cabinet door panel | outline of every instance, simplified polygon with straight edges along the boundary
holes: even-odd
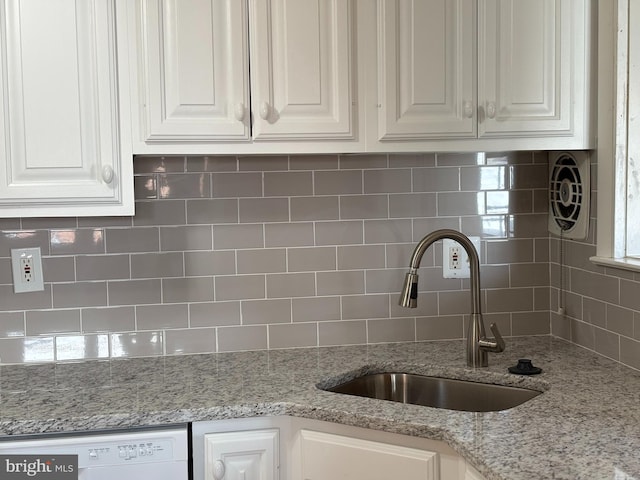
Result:
[[[131,162],[131,158],[121,159],[118,119],[118,91],[116,61],[116,13],[114,0],[0,0],[0,60],[0,93],[3,118],[0,124],[0,203],[7,208],[24,209],[25,214],[34,215],[29,206],[60,207],[93,203],[98,207],[92,213],[98,214],[101,205],[117,207],[111,213],[116,214],[125,193],[120,184],[123,178],[122,161]],[[15,216],[20,213],[7,210],[5,214]],[[57,213],[43,210],[42,216]]]
[[[379,99],[378,136],[380,140],[439,138],[453,137],[476,137],[476,130],[474,41],[475,35],[475,20],[474,4],[473,0],[378,0],[378,95]]]
[[[347,0],[251,0],[250,28],[251,42],[251,69],[253,125],[253,137],[257,140],[310,139],[354,139],[354,131],[352,79],[352,39],[353,35],[352,16],[352,2]]]
[[[332,434],[301,429],[299,436],[300,448],[300,474],[296,478],[307,480],[345,480],[352,479],[385,480],[396,478],[407,480],[439,480],[438,453]]]
[[[144,118],[144,141],[194,141],[245,140],[249,138],[248,47],[247,43],[246,2],[237,0],[143,0],[141,15],[141,42],[144,52],[141,59],[144,64],[143,86],[145,99]]]
[[[481,117],[480,136],[506,136],[510,135],[525,136],[564,134],[571,134],[572,83],[571,44],[573,22],[572,1],[556,0],[541,0],[533,2],[513,0],[480,0],[479,5],[479,29],[480,33],[479,56],[479,98],[482,103],[483,113]]]

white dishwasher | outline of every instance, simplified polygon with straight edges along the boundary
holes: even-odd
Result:
[[[6,437],[0,440],[0,458],[9,455],[25,455],[42,457],[42,465],[52,461],[56,455],[78,455],[78,468],[77,477],[70,474],[69,478],[84,480],[188,480],[188,434],[186,425],[178,428],[159,428],[83,434],[48,434],[19,438]],[[14,457],[14,464],[27,463],[20,457]],[[4,461],[0,467],[0,479],[4,470]]]

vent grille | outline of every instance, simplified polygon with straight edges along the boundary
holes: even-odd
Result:
[[[588,232],[590,192],[589,173],[590,169],[588,152],[552,152],[549,158],[550,181],[549,186],[549,229],[551,233],[574,239],[586,239]]]

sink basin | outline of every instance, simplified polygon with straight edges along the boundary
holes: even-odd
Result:
[[[482,383],[470,381],[435,377],[403,373],[376,373],[362,376],[338,385],[325,389],[332,392],[439,408],[463,411],[481,412],[505,410],[519,405],[539,395],[539,391],[516,387]]]

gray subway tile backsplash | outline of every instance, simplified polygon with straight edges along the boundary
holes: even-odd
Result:
[[[594,254],[593,234],[587,242],[567,242],[564,253],[564,292],[560,300],[558,239],[547,233],[547,165],[545,152],[501,152],[472,154],[308,155],[135,157],[137,215],[129,217],[3,220],[0,224],[0,355],[0,363],[69,362],[85,359],[119,358],[353,344],[462,338],[470,307],[468,281],[442,278],[440,244],[428,250],[423,257],[418,309],[410,310],[397,306],[397,297],[415,242],[436,228],[454,228],[482,238],[482,297],[487,322],[496,321],[506,335],[557,335],[640,369],[640,277],[594,266],[587,258]],[[43,254],[45,291],[15,295],[8,269],[11,248],[39,246]],[[555,312],[562,303],[565,316]]]

